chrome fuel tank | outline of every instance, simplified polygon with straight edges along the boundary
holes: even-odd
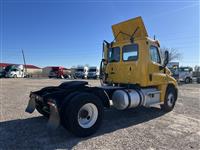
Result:
[[[140,105],[142,101],[142,96],[140,92],[133,89],[127,89],[129,90],[124,89],[126,90],[116,90],[113,94],[112,99],[114,107],[120,110],[129,109],[127,108],[132,108],[136,107]]]
[[[152,105],[160,103],[160,91],[159,91],[155,88],[147,88],[143,89],[123,89],[117,90],[113,93],[112,97],[113,105],[116,109],[122,110],[132,108],[134,108],[141,105],[146,107],[150,107]]]

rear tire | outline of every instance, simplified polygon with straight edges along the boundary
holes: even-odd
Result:
[[[67,104],[66,103],[65,109],[62,115],[62,122],[64,127],[75,135],[79,137],[85,137],[95,133],[100,126],[102,121],[103,113],[103,105],[100,99],[96,96],[92,94],[86,93],[81,93],[77,95],[73,97],[72,97],[71,101]]]
[[[197,78],[197,82],[199,85],[200,81],[200,77]]]
[[[176,95],[177,95],[176,91],[174,87],[171,87],[167,88],[167,90],[165,96],[164,104],[161,105],[161,109],[165,111],[166,112],[172,111],[175,105],[177,97]]]

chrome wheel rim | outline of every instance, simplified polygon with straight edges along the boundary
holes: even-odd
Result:
[[[88,103],[84,105],[80,108],[80,109],[78,113],[78,121],[79,125],[83,128],[89,128],[93,126],[97,120],[98,116],[98,110],[96,106],[92,103]]]
[[[169,95],[168,93],[167,102],[168,106],[171,107],[173,106],[175,99],[173,94],[171,92]]]

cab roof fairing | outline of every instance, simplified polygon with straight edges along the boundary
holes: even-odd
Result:
[[[130,40],[131,36],[133,36],[134,33],[134,38],[141,38],[148,37],[148,34],[142,19],[141,17],[138,17],[125,21],[119,23],[114,25],[112,25],[113,36],[115,37],[115,41],[118,42],[129,40]]]

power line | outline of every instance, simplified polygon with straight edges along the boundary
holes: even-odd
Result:
[[[21,51],[22,49],[22,53],[24,64],[25,73],[27,74],[26,62],[24,52],[22,48]]]

